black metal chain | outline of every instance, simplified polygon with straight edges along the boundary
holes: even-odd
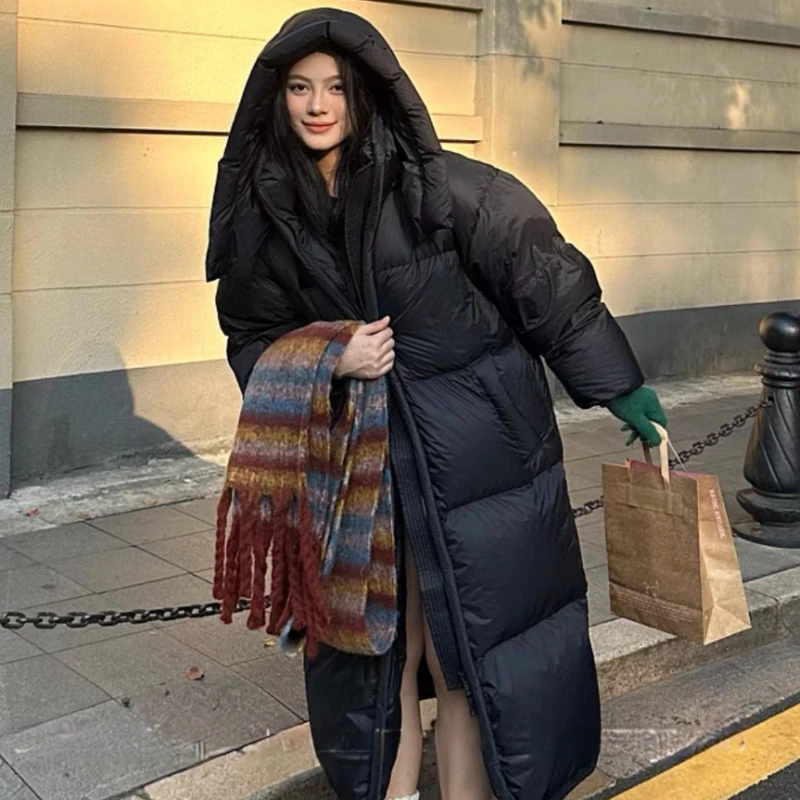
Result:
[[[710,433],[705,438],[694,443],[688,449],[677,452],[678,458],[670,459],[669,464],[671,469],[684,465],[693,458],[699,456],[707,449],[716,445],[724,438],[728,437],[736,430],[743,427],[749,420],[758,415],[759,411],[772,405],[772,400],[767,400],[756,405],[750,407],[742,414],[736,415],[730,423],[723,424],[717,432]],[[578,507],[573,509],[573,517],[579,518],[587,516],[603,507],[603,502],[600,497],[589,501]]]
[[[61,625],[75,629],[81,629],[94,624],[104,627],[108,627],[126,623],[136,625],[152,622],[168,622],[190,618],[194,619],[219,615],[221,611],[221,602],[206,603],[153,609],[138,609],[121,612],[114,611],[88,612],[79,612],[75,611],[62,615],[46,611],[39,612],[32,617],[18,611],[10,611],[0,615],[0,627],[15,630],[22,628],[25,624],[30,624],[39,629],[49,630]],[[235,609],[236,613],[250,609],[250,601],[242,598]],[[266,598],[266,605],[269,606],[269,598]]]
[[[153,622],[168,622],[185,619],[194,619],[220,615],[222,605],[218,602],[207,603],[150,609],[137,609],[128,611],[72,612],[62,615],[47,611],[41,611],[31,617],[20,611],[10,611],[0,614],[0,628],[16,630],[32,624],[35,628],[49,630],[61,625],[74,629],[82,629],[94,624],[105,627],[127,624],[138,625]],[[670,459],[670,467],[674,468],[703,453],[706,449],[714,446],[757,415],[760,410],[771,405],[769,400],[748,408],[744,414],[736,415],[730,423],[724,423],[717,432],[710,433],[705,439],[695,442],[689,449],[678,452],[679,459]],[[573,509],[573,517],[578,518],[587,516],[603,507],[602,498],[596,498]],[[236,613],[250,609],[250,600],[241,599],[235,608]],[[269,607],[269,596],[264,600]]]

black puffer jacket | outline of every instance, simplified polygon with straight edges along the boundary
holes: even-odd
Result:
[[[212,213],[207,279],[219,279],[217,301],[221,327],[229,339],[229,360],[242,388],[262,350],[286,332],[320,319],[391,317],[398,359],[390,380],[392,461],[403,522],[420,572],[425,607],[449,685],[465,687],[482,729],[484,756],[496,796],[501,800],[560,799],[594,767],[599,747],[599,706],[595,669],[588,633],[585,577],[565,483],[561,446],[542,364],[544,358],[580,407],[601,404],[638,387],[643,378],[624,336],[604,305],[591,263],[563,240],[546,209],[515,178],[484,164],[442,151],[424,105],[385,41],[368,22],[349,13],[324,9],[295,15],[261,54],[246,87],[219,170]],[[325,246],[314,239],[296,208],[292,183],[272,164],[263,165],[254,198],[237,189],[243,151],[268,71],[330,43],[348,52],[385,87],[386,104],[376,116],[364,166],[347,197],[345,241],[350,269],[361,278],[355,293]],[[342,800],[381,800],[396,752],[403,637],[387,657],[372,659],[326,650],[307,666],[307,690],[314,743],[323,766]]]

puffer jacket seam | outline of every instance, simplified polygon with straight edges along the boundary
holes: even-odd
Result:
[[[415,385],[432,381],[450,376],[474,367],[475,363],[497,356],[510,349],[517,344],[524,349],[524,346],[516,338],[512,333],[512,337],[510,342],[496,349],[490,349],[483,353],[466,364],[455,367],[451,369],[441,371],[434,374],[420,377],[408,377],[404,376],[404,381]]]
[[[501,497],[531,487],[536,479],[534,478],[520,485],[490,493],[474,499],[443,509],[444,513],[448,515],[455,512],[460,511],[474,504],[480,503],[488,500]]]
[[[479,223],[482,210],[494,184],[501,171],[495,167],[491,177],[487,182],[485,187],[478,201],[473,219],[467,239],[470,247]]]

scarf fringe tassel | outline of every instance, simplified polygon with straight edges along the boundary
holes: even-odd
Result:
[[[317,654],[319,643],[324,640],[330,624],[320,567],[321,560],[320,545],[312,530],[312,517],[308,499],[287,488],[266,497],[255,491],[246,494],[227,486],[218,502],[213,597],[222,603],[221,621],[230,623],[239,600],[248,599],[252,602],[246,626],[253,631],[266,627],[267,634],[280,636],[289,622],[293,631],[304,634],[306,652],[311,659]],[[265,598],[267,563],[270,552],[272,561],[270,614],[267,621]]]

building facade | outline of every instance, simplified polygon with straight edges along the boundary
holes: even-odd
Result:
[[[0,495],[21,482],[135,453],[202,453],[232,437],[240,396],[228,368],[203,265],[209,206],[218,158],[242,87],[257,53],[288,15],[321,2],[283,0],[0,0]],[[372,19],[389,40],[428,104],[444,146],[497,164],[520,176],[550,208],[564,234],[594,260],[610,306],[629,334],[649,378],[710,374],[751,368],[761,351],[757,321],[770,310],[800,307],[800,4],[796,0],[326,0]]]

